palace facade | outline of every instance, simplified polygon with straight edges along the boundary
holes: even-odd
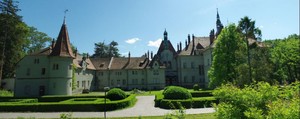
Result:
[[[210,35],[207,37],[188,36],[184,46],[181,42],[177,44],[177,49],[176,51],[168,37],[168,33],[165,29],[163,36],[164,37],[156,54],[150,53],[148,52],[144,57],[131,57],[129,52],[127,57],[93,58],[88,57],[90,56],[80,56],[77,52],[72,50],[65,20],[63,23],[56,41],[53,40],[51,46],[42,50],[26,56],[18,62],[16,72],[15,86],[14,93],[16,97],[33,97],[47,95],[72,95],[72,93],[78,93],[85,89],[92,90],[103,90],[104,87],[118,87],[127,90],[137,89],[148,90],[153,90],[162,89],[166,86],[173,85],[178,85],[190,88],[195,84],[199,84],[203,88],[207,88],[209,80],[207,73],[211,65],[212,59],[212,51],[214,47],[214,41],[223,28],[223,26],[220,20],[218,12],[216,24],[217,31],[211,30]]]

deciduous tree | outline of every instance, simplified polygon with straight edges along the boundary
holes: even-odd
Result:
[[[228,82],[234,82],[234,81],[239,75],[239,73],[236,68],[246,62],[246,58],[245,54],[246,48],[246,44],[243,39],[241,35],[237,30],[237,28],[234,24],[230,24],[230,25],[224,28],[221,32],[216,41],[216,45],[213,51],[213,59],[212,66],[208,72],[210,80],[209,86],[211,87],[215,87],[219,86],[223,83]]]

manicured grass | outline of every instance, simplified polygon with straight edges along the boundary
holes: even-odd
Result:
[[[216,119],[216,116],[215,118],[214,113],[207,113],[203,114],[190,114],[185,116],[186,119]],[[140,119],[138,118],[143,119],[162,119],[165,117],[163,116],[143,116],[139,117],[123,117],[107,118],[108,119]],[[84,118],[87,119],[105,119],[103,118]],[[76,119],[84,119],[82,118],[73,118]]]

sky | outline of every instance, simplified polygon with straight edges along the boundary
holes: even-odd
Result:
[[[95,43],[102,42],[107,44],[113,41],[118,42],[119,53],[123,56],[127,56],[129,51],[133,57],[140,57],[148,51],[156,53],[163,37],[164,30],[168,31],[168,37],[177,51],[177,43],[181,42],[184,43],[187,38],[188,34],[199,36],[209,36],[209,31],[216,28],[216,20],[217,8],[224,27],[231,23],[237,24],[242,17],[247,16],[256,22],[256,26],[262,30],[262,40],[271,39],[284,38],[292,34],[299,34],[299,0],[19,0],[18,6],[21,10],[18,14],[23,16],[23,20],[27,25],[35,27],[40,31],[45,33],[52,38],[57,38],[60,29],[63,22],[64,16],[66,16],[66,22],[71,43],[76,47],[80,53],[85,53],[94,54]],[[68,11],[65,15],[66,8]]]

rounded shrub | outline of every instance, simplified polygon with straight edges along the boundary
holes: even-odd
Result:
[[[114,100],[121,100],[126,98],[126,93],[122,90],[118,88],[114,88],[110,90],[109,90],[107,94],[107,98],[113,101]]]
[[[199,91],[200,88],[198,84],[194,84],[193,87],[194,91]]]
[[[166,88],[163,93],[164,97],[164,99],[192,99],[192,96],[190,92],[185,88],[177,86],[170,86]]]

